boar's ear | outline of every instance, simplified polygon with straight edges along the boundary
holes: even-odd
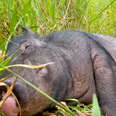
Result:
[[[34,36],[34,32],[30,29],[26,27],[22,27],[22,28],[24,31],[26,35]]]
[[[28,28],[23,26],[22,29],[24,30],[25,34],[25,35],[34,37],[35,39],[38,38],[39,38],[39,34],[35,34],[32,30]]]

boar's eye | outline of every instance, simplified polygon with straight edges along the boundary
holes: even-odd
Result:
[[[24,42],[20,47],[21,52],[22,50],[22,55],[25,54],[29,54],[35,51],[35,46],[34,46],[32,41],[28,41]]]

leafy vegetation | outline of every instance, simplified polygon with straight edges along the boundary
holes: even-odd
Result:
[[[18,34],[22,33],[22,32],[21,26],[27,26],[31,28],[34,31],[41,34],[45,34],[51,32],[59,30],[81,30],[89,32],[98,33],[108,34],[109,35],[116,36],[116,0],[1,0],[0,3],[0,55],[4,57],[0,57],[0,64],[4,66],[6,66],[7,65],[10,58],[4,62],[2,58],[5,57],[6,53],[7,46],[9,41],[11,41],[12,36],[16,36]],[[74,107],[70,107],[74,112],[78,112],[76,110],[80,111],[80,113],[83,109],[84,111],[90,109],[90,107],[78,104],[78,105]],[[100,115],[100,114],[98,106],[96,99],[94,96],[94,100],[93,105],[94,103],[93,116],[98,116]],[[58,111],[60,111],[65,115],[66,115],[64,110],[61,110],[60,107]],[[86,116],[85,114],[81,114],[82,116]],[[95,113],[97,110],[97,115]]]
[[[96,95],[93,95],[93,103],[92,116],[101,116],[100,107],[99,109],[98,101]]]
[[[0,1],[0,41],[0,49],[4,52],[7,47],[7,42],[3,42],[7,40],[9,40],[13,36],[22,32],[21,27],[22,26],[27,26],[31,28],[41,34],[45,34],[51,32],[59,30],[69,30],[69,29],[73,30],[75,29],[87,31],[87,32],[102,33],[115,36],[116,34],[116,13],[115,15],[116,9],[116,1],[114,0],[102,0],[104,1],[98,0],[54,0],[56,1],[50,0],[2,0],[4,1]]]

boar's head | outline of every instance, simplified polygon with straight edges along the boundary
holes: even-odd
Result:
[[[13,71],[14,71],[27,80],[45,92],[52,97],[57,100],[62,100],[64,96],[65,94],[66,96],[66,86],[68,86],[67,81],[62,77],[66,77],[66,74],[64,69],[65,65],[64,60],[61,56],[60,52],[61,52],[59,48],[56,46],[54,44],[45,42],[44,39],[40,39],[45,37],[44,36],[42,37],[36,36],[30,29],[24,28],[25,30],[25,34],[18,37],[13,40],[12,43],[9,43],[8,48],[8,54],[14,53],[17,50],[10,63],[11,64],[18,64],[37,65],[44,64],[53,62],[53,64],[47,66],[47,67],[40,69],[32,69],[20,67],[14,67],[10,69]],[[47,108],[51,103],[48,99],[26,84],[22,81],[18,79],[14,87],[13,91],[17,98],[21,106],[22,111],[22,115],[24,116],[26,115],[31,116],[40,112]],[[14,75],[10,75],[10,76],[11,77],[4,82],[10,85],[12,84],[15,76]],[[3,107],[3,111],[6,112],[7,115],[10,116],[10,115]],[[13,100],[9,101],[6,101],[6,105]]]

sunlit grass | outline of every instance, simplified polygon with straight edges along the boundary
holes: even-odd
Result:
[[[8,40],[13,36],[22,32],[20,27],[23,26],[27,26],[31,28],[41,34],[44,34],[60,30],[83,30],[89,32],[103,33],[106,34],[116,36],[116,1],[114,0],[102,0],[104,1],[98,0],[54,0],[56,1],[50,0],[4,0],[0,1],[0,44],[0,49],[5,53],[6,48],[8,44],[5,45],[4,41]]]
[[[103,33],[115,36],[116,34],[116,13],[115,15],[116,9],[116,1],[114,0],[102,0],[104,1],[98,0],[54,0],[56,1],[50,0],[4,0],[0,2],[0,43],[2,43],[0,47],[3,51],[5,53],[4,51],[6,50],[7,44],[5,45],[4,41],[7,39],[9,40],[11,37],[21,33],[21,26],[27,26],[31,28],[41,34],[44,34],[59,30],[75,30],[73,29],[83,30],[89,32]]]

